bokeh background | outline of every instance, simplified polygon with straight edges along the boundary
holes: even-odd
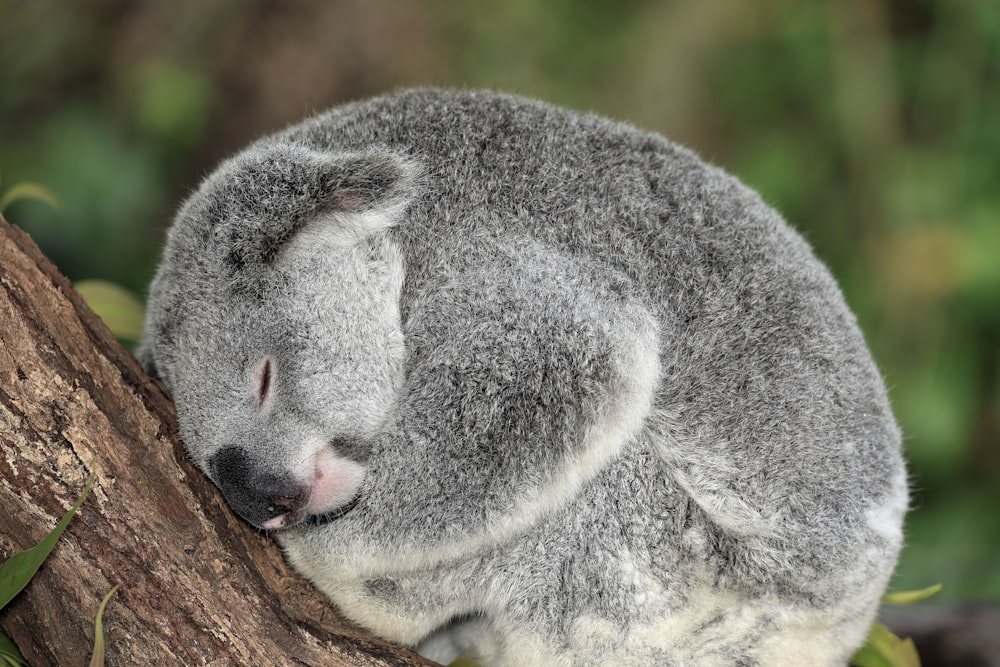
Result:
[[[26,200],[8,207],[6,218],[28,230],[52,259],[73,279],[104,278],[142,295],[154,267],[164,228],[179,202],[214,164],[255,137],[338,102],[415,84],[484,87],[516,92],[626,120],[678,140],[753,185],[804,234],[838,277],[884,373],[905,438],[914,490],[906,547],[893,588],[906,589],[944,583],[936,604],[971,600],[1000,601],[1000,117],[1000,2],[993,0],[519,0],[460,2],[454,0],[206,1],[103,0],[75,2],[0,0],[0,189],[25,180],[42,182],[58,196],[59,209]]]

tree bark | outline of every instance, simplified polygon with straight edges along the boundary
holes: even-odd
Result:
[[[93,640],[94,620],[100,600],[116,584],[120,585],[104,613],[107,665],[431,665],[410,650],[390,645],[345,622],[322,595],[286,567],[276,544],[231,514],[216,488],[190,464],[178,440],[172,404],[159,383],[150,380],[27,235],[0,219],[0,526],[0,559],[36,544],[79,496],[89,475],[97,475],[93,489],[36,578],[0,615],[1,625],[34,667],[87,665]]]

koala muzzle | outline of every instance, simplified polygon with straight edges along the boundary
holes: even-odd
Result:
[[[304,515],[310,492],[309,487],[288,475],[280,476],[260,471],[246,452],[236,446],[230,446],[219,451],[209,459],[208,466],[212,477],[223,493],[230,507],[240,516],[255,526],[263,528],[278,527],[296,522]]]

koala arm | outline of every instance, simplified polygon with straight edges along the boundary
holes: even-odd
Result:
[[[350,534],[372,536],[370,558],[414,547],[432,561],[450,556],[467,556],[526,529],[545,512],[562,504],[607,463],[642,426],[658,379],[657,330],[653,317],[641,306],[608,290],[586,267],[550,248],[532,245],[490,249],[457,268],[408,307],[405,329],[408,359],[405,385],[394,422],[374,443],[370,471],[358,508],[344,519],[368,525],[350,528]]]

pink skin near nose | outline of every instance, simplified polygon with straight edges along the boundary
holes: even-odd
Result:
[[[305,484],[310,488],[308,501],[302,511],[283,514],[268,520],[261,525],[264,529],[275,530],[297,522],[309,514],[322,514],[334,511],[352,500],[361,484],[364,474],[364,466],[351,460],[337,457],[328,446],[319,451],[315,457],[312,484]]]

